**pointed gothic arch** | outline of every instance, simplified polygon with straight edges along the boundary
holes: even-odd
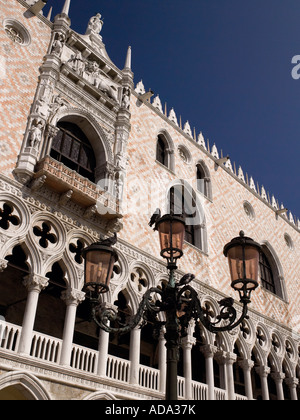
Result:
[[[167,213],[184,214],[186,223],[186,234],[185,241],[201,250],[202,252],[206,253],[208,252],[207,239],[207,226],[205,212],[200,200],[195,191],[187,181],[183,180],[176,180],[170,184],[167,189],[167,196],[166,200],[167,206]]]
[[[82,109],[76,108],[65,108],[58,112],[55,116],[51,122],[52,125],[56,126],[59,121],[66,121],[68,120],[77,124],[89,138],[93,147],[95,147],[95,153],[101,150],[101,146],[103,147],[107,161],[113,163],[113,153],[111,145],[107,135],[104,130],[99,124],[97,120],[88,112]],[[96,142],[100,143],[99,140],[100,138],[102,145],[97,145]]]
[[[196,169],[197,191],[204,195],[207,199],[212,200],[212,185],[210,172],[205,162],[202,159],[197,162],[196,167]]]
[[[156,160],[170,170],[174,172],[175,170],[175,146],[173,141],[166,129],[162,129],[158,131],[156,138]]]
[[[52,154],[55,159],[60,158],[63,153],[63,163],[67,166],[74,170],[79,163],[79,168],[83,176],[88,178],[93,182],[105,188],[105,181],[108,177],[108,173],[112,165],[114,165],[114,156],[112,143],[114,143],[114,135],[109,139],[107,134],[92,115],[82,109],[64,108],[56,114],[51,122],[52,126],[64,131],[73,138],[73,143],[80,143],[83,156],[84,166],[75,160],[74,163],[73,149],[69,152],[73,156],[65,156],[62,150],[61,142],[57,142],[57,135],[48,139],[48,143],[45,148],[44,154],[48,155]],[[77,147],[74,152],[74,156],[78,156]],[[56,143],[57,143],[54,152],[52,147]],[[82,133],[79,137],[78,134]]]
[[[97,391],[97,392],[90,394],[86,397],[85,396],[84,401],[113,401],[118,399],[111,393],[106,391]]]
[[[51,399],[50,395],[43,385],[41,381],[34,376],[26,372],[18,371],[13,372],[9,372],[1,376],[0,377],[0,399],[8,398],[15,400],[19,398],[16,398],[22,396],[24,400],[39,400],[50,401]]]
[[[261,269],[261,278],[262,286],[284,300],[288,302],[288,298],[285,284],[283,267],[277,254],[271,244],[267,241],[262,241],[262,246],[261,261],[260,265]]]

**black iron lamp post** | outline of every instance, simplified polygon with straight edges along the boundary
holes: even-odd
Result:
[[[166,331],[165,335],[167,352],[167,367],[166,400],[178,400],[177,371],[179,356],[180,339],[187,335],[188,325],[192,319],[203,324],[205,328],[214,333],[232,330],[242,323],[247,316],[252,291],[258,287],[258,272],[260,245],[247,237],[241,232],[239,237],[234,239],[224,247],[224,254],[228,259],[231,277],[231,285],[239,294],[241,303],[243,307],[241,316],[237,320],[237,312],[233,306],[234,300],[228,297],[218,302],[220,306],[220,313],[213,323],[202,306],[196,290],[189,285],[196,277],[191,274],[187,274],[177,283],[174,275],[177,268],[177,260],[183,256],[183,247],[185,231],[185,222],[182,216],[170,214],[158,218],[155,223],[155,228],[159,233],[161,249],[161,256],[167,260],[167,267],[169,271],[169,283],[148,290],[143,297],[137,312],[131,319],[128,324],[118,328],[111,327],[111,322],[118,319],[118,313],[111,308],[101,309],[99,300],[102,293],[106,293],[109,289],[109,283],[117,257],[117,253],[111,246],[107,246],[110,240],[103,241],[91,246],[82,252],[85,259],[85,285],[84,289],[91,304],[91,314],[92,318],[100,328],[109,333],[125,333],[130,331],[140,324],[147,323],[149,312],[156,320],[155,330],[159,330],[164,325]],[[158,319],[159,312],[164,312],[166,321],[162,323]]]

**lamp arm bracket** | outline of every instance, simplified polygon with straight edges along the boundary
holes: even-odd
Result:
[[[92,317],[95,323],[103,330],[109,333],[124,334],[128,333],[135,328],[140,324],[142,320],[145,322],[147,321],[146,313],[149,311],[152,313],[158,313],[162,310],[158,305],[157,307],[158,302],[153,298],[152,294],[157,294],[162,295],[162,291],[158,288],[154,287],[148,290],[144,295],[136,314],[131,319],[128,324],[118,328],[111,327],[110,324],[115,321],[119,320],[118,312],[112,308],[108,308],[102,309],[99,305],[95,305],[92,309]]]
[[[184,322],[189,321],[193,318],[197,321],[201,320],[200,321],[207,330],[213,333],[223,332],[230,331],[234,329],[243,322],[243,320],[247,318],[248,308],[248,300],[243,301],[243,309],[241,317],[237,320],[237,310],[233,307],[234,301],[232,298],[224,298],[218,302],[221,308],[220,313],[216,318],[218,320],[215,322],[211,322],[203,309],[197,293],[191,286],[185,286],[180,290],[178,296],[181,300],[183,295],[188,296],[189,303],[185,310],[185,315],[182,320],[180,317],[180,322],[184,324]],[[225,321],[227,321],[227,324],[222,326],[217,326]]]

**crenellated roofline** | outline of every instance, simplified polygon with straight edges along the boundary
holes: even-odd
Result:
[[[228,157],[224,157],[222,151],[219,152],[216,144],[210,145],[209,138],[206,141],[201,131],[197,137],[195,127],[192,131],[189,121],[182,125],[181,117],[179,117],[179,122],[173,107],[168,113],[167,106],[166,104],[163,109],[161,100],[158,95],[154,97],[151,103],[151,97],[142,102],[159,115],[182,135],[183,135],[203,152],[218,165],[229,174],[237,181],[246,188],[256,197],[271,209],[274,211],[276,217],[280,217],[297,231],[300,232],[300,219],[286,209],[283,204],[280,205],[278,200],[272,195],[270,195],[263,185],[261,186],[255,182],[252,176],[249,177],[248,173],[244,172],[241,166],[237,167],[235,163]],[[146,93],[144,85],[141,80],[136,86],[134,94],[138,98]]]

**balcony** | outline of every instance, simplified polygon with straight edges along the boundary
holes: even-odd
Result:
[[[49,156],[47,156],[39,161],[36,166],[36,170],[33,181],[33,185],[40,180],[52,190],[60,194],[61,198],[60,201],[63,202],[69,199],[87,209],[97,206],[97,210],[107,219],[121,218],[120,211],[120,205],[119,200],[108,192],[101,189],[94,183],[80,175],[75,171],[62,164]]]
[[[67,370],[67,378],[63,378],[69,382],[70,386],[76,386],[76,382],[79,378],[83,380],[89,379],[103,385],[109,385],[119,390],[125,389],[137,392],[145,397],[145,400],[149,398],[164,399],[164,393],[161,389],[160,378],[160,371],[143,365],[139,365],[139,374],[138,385],[130,385],[130,361],[126,360],[110,355],[108,355],[106,367],[106,377],[97,375],[97,371],[99,352],[88,348],[73,344],[72,350],[71,363]],[[0,355],[2,359],[9,359],[14,355],[18,355],[18,360],[21,360],[29,366],[34,366],[35,371],[38,360],[40,366],[58,373],[60,364],[59,364],[62,347],[62,340],[36,332],[33,333],[30,354],[29,356],[19,355],[18,350],[22,327],[7,323],[0,324]],[[208,385],[201,383],[192,381],[192,395],[194,400],[208,400]],[[185,400],[185,378],[178,376],[178,392],[180,400]],[[214,388],[214,400],[227,400],[227,393],[225,389]],[[236,395],[236,400],[247,400],[246,396]]]

